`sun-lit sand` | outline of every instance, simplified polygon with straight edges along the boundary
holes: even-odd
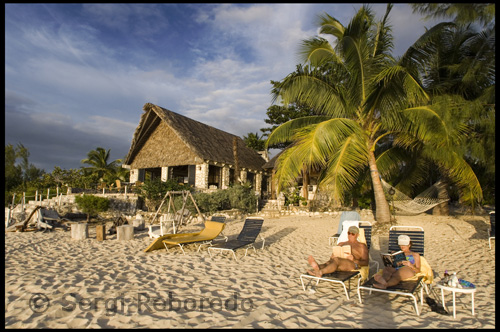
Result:
[[[425,256],[434,270],[442,276],[445,269],[458,272],[458,276],[475,284],[475,316],[471,315],[471,295],[457,294],[457,319],[451,315],[452,293],[445,293],[449,316],[433,313],[425,301],[417,317],[410,298],[382,293],[363,293],[363,304],[359,303],[354,283],[351,284],[350,299],[346,299],[342,287],[328,283],[319,283],[315,293],[303,291],[299,276],[308,270],[307,257],[312,254],[319,262],[327,261],[331,250],[328,244],[328,236],[336,232],[340,215],[326,215],[265,217],[262,233],[265,238],[265,249],[250,252],[243,258],[244,250],[237,251],[238,261],[234,261],[229,254],[210,258],[205,245],[198,253],[196,244],[186,247],[186,255],[175,248],[168,253],[163,249],[148,253],[142,252],[151,242],[146,231],[135,234],[134,240],[117,241],[114,234],[102,242],[96,241],[95,228],[90,228],[90,239],[73,241],[69,231],[47,232],[5,233],[5,328],[313,328],[495,328],[495,241],[488,247],[487,232],[489,221],[488,215],[437,217],[428,214],[409,217],[397,217],[397,224],[422,226],[425,231]],[[379,253],[387,251],[387,235],[374,235],[371,256],[381,262]],[[230,237],[238,234],[243,224],[243,220],[228,220],[225,232]],[[194,224],[184,230],[201,229],[201,224]],[[373,215],[362,215],[363,220],[373,221]],[[437,289],[434,298],[439,300]]]

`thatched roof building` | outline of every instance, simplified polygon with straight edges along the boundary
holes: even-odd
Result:
[[[132,140],[131,147],[124,162],[124,166],[131,169],[131,182],[144,181],[144,172],[151,172],[152,176],[161,176],[163,180],[179,177],[184,178],[184,182],[201,189],[212,187],[225,188],[231,183],[236,165],[233,143],[237,143],[236,154],[242,182],[246,180],[253,181],[256,189],[261,187],[262,176],[267,175],[262,166],[267,162],[259,153],[247,147],[241,138],[184,116],[153,104],[147,102],[143,108],[144,112],[136,129]],[[258,180],[255,175],[260,175]]]

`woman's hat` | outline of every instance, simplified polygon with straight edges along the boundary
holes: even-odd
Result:
[[[398,238],[398,245],[405,245],[405,246],[410,244],[410,237],[406,235],[400,235]]]

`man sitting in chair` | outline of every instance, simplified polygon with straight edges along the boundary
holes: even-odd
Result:
[[[346,256],[346,258],[342,258],[332,255],[328,261],[322,264],[318,264],[315,259],[311,256],[308,257],[308,262],[313,269],[306,271],[311,275],[318,277],[320,277],[325,274],[332,273],[336,271],[350,271],[358,269],[369,264],[369,255],[367,246],[357,240],[359,233],[359,229],[355,225],[348,228],[348,241],[340,243],[337,246],[350,245],[351,247],[351,254]]]

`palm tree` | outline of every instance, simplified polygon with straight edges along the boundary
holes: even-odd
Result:
[[[298,103],[310,106],[316,115],[292,120],[280,126],[268,137],[267,145],[285,142],[293,143],[282,154],[277,162],[276,173],[280,188],[293,182],[305,169],[318,168],[323,170],[319,184],[330,191],[335,199],[342,201],[345,194],[356,182],[360,173],[368,166],[376,207],[375,219],[379,222],[390,222],[390,212],[383,188],[376,156],[388,148],[409,150],[439,141],[436,137],[446,138],[446,131],[442,129],[434,132],[428,129],[437,127],[432,121],[423,121],[435,112],[429,104],[430,98],[423,88],[420,77],[422,62],[430,47],[420,39],[422,47],[412,46],[399,61],[391,57],[392,39],[387,21],[392,5],[388,4],[384,18],[377,23],[372,12],[367,6],[362,6],[347,26],[327,14],[319,16],[320,33],[332,35],[337,40],[334,47],[325,38],[316,37],[303,41],[301,54],[305,62],[305,66],[298,66],[297,71],[287,76],[275,89],[274,97],[282,99],[284,103]],[[455,171],[454,176],[463,175],[447,161],[442,167]],[[385,163],[382,171],[386,172],[392,166]],[[425,34],[430,36],[436,32],[432,29]]]
[[[442,124],[441,128],[447,132],[448,140],[441,140],[440,136],[434,144],[424,144],[410,160],[405,161],[407,169],[414,167],[418,170],[417,174],[405,173],[398,186],[403,187],[412,186],[409,180],[423,175],[430,179],[434,173],[434,181],[439,178],[459,189],[461,201],[473,207],[483,199],[483,187],[495,181],[484,180],[494,178],[494,138],[494,109],[495,55],[494,30],[490,27],[478,32],[470,25],[462,25],[443,23],[433,28],[436,32],[431,38],[423,38],[422,41],[433,48],[433,52],[427,52],[423,77],[424,87],[431,97],[434,111],[432,118],[434,122]],[[433,209],[435,214],[447,214],[449,209],[446,202]],[[442,163],[447,159],[462,166],[460,167],[442,167]],[[461,170],[450,178],[449,169]],[[432,156],[439,150],[439,159]],[[443,191],[442,196],[448,195]],[[481,177],[475,176],[480,173]],[[417,160],[420,165],[416,165]]]
[[[90,165],[92,166],[86,167],[82,167],[83,170],[90,173],[94,173],[98,174],[99,180],[102,181],[106,176],[110,176],[115,174],[117,168],[119,163],[121,163],[121,159],[118,159],[109,163],[108,162],[110,155],[110,148],[106,151],[103,147],[98,147],[94,150],[92,150],[87,154],[87,158],[82,160],[81,163]]]

